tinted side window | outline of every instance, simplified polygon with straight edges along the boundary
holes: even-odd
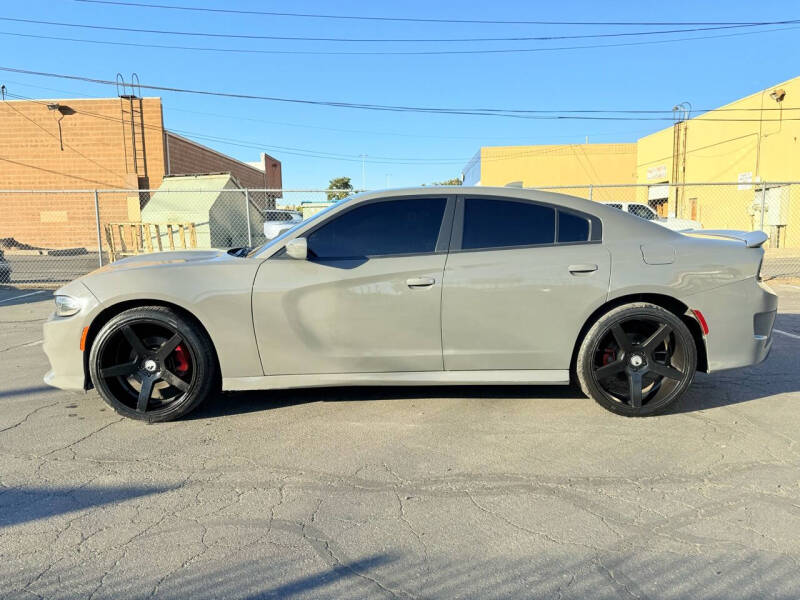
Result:
[[[469,198],[465,201],[462,249],[472,249],[543,244],[552,244],[555,240],[555,212],[553,208],[532,203],[478,198]]]
[[[558,241],[559,243],[588,241],[589,237],[590,228],[588,219],[568,212],[559,211],[558,222]]]
[[[415,198],[370,203],[353,209],[323,225],[308,237],[308,247],[313,256],[320,258],[346,258],[434,252],[446,204],[446,198]]]

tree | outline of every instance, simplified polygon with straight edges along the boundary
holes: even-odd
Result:
[[[429,185],[438,186],[461,186],[462,182],[460,178],[454,178],[439,182],[434,182]],[[424,186],[428,184],[423,184]]]
[[[327,192],[327,200],[330,202],[335,202],[345,198],[352,192],[353,188],[350,177],[338,177],[330,180],[329,183],[328,190],[344,190],[340,192]]]

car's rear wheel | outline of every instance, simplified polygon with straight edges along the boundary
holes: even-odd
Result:
[[[130,418],[151,422],[169,421],[187,414],[204,401],[217,387],[217,367],[212,345],[204,331],[193,322],[174,311],[164,307],[141,307],[124,311],[107,322],[100,330],[92,345],[89,359],[90,375],[94,386],[105,401],[119,413]]]
[[[576,374],[582,390],[606,409],[625,416],[646,416],[661,412],[679,399],[692,382],[696,369],[697,350],[691,333],[680,318],[665,308],[649,303],[632,303],[615,308],[598,319],[586,334],[579,351],[576,363]]]

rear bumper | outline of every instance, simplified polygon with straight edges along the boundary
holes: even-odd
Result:
[[[772,331],[778,307],[778,298],[769,287],[753,278],[744,280],[690,296],[687,301],[691,309],[701,310],[708,324],[709,332],[706,337],[706,344],[709,372],[754,365],[764,361],[767,357],[772,346]]]

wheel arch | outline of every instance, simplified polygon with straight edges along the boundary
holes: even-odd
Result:
[[[694,340],[697,352],[697,371],[708,372],[708,361],[706,344],[701,326],[696,319],[690,312],[688,305],[681,301],[669,295],[656,293],[633,293],[614,298],[599,306],[585,321],[575,341],[570,364],[570,372],[574,374],[576,365],[578,352],[585,337],[592,325],[603,315],[613,309],[623,305],[635,302],[647,302],[665,308],[681,319],[687,326]]]
[[[211,335],[200,319],[188,309],[175,303],[157,299],[135,299],[131,300],[121,301],[104,308],[93,318],[89,327],[83,353],[84,389],[89,389],[93,387],[89,373],[89,357],[92,345],[102,327],[115,316],[129,309],[156,306],[170,309],[191,321],[207,336],[213,350],[215,364],[218,372],[220,368],[219,359],[216,346]]]

